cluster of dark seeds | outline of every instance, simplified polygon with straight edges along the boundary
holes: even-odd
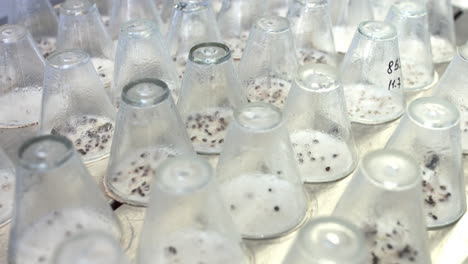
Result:
[[[59,126],[51,130],[51,134],[56,135],[62,135],[67,137],[72,140],[76,149],[81,155],[85,156],[89,153],[94,153],[104,151],[110,147],[114,130],[114,125],[110,122],[104,122],[97,118],[84,116],[76,122],[71,122],[62,126]]]
[[[130,199],[130,197],[137,197],[141,200],[146,201],[148,200],[151,187],[151,181],[153,176],[156,175],[156,168],[160,162],[168,158],[174,157],[175,153],[168,153],[164,151],[142,151],[142,152],[123,162],[113,174],[110,179],[112,186],[121,193],[123,192],[126,197],[122,197],[122,199]],[[124,188],[124,190],[120,189]]]
[[[299,60],[302,64],[307,64],[311,63],[318,64],[330,64],[332,63],[331,58],[328,57],[325,53],[317,51],[311,50],[299,50],[298,53],[297,51]]]
[[[348,114],[351,116],[357,116],[361,118],[372,118],[378,117],[384,115],[391,115],[396,108],[396,106],[391,96],[377,96],[373,95],[367,96],[366,91],[362,91],[358,94],[360,95],[357,101],[348,100]]]
[[[400,261],[407,260],[411,262],[415,262],[418,254],[418,251],[401,239],[406,236],[400,233],[405,230],[401,222],[397,219],[396,224],[396,228],[392,228],[390,232],[381,232],[376,224],[370,225],[365,225],[363,228],[366,239],[371,242],[372,248],[370,258],[372,264],[389,263],[400,263]]]
[[[286,101],[291,85],[291,80],[282,78],[276,75],[273,75],[267,79],[265,78],[252,80],[247,82],[248,98],[248,102],[266,102],[274,105],[278,107],[282,108]]]
[[[229,115],[226,114],[220,111],[215,111],[211,114],[203,113],[199,113],[193,114],[188,116],[186,120],[186,126],[190,139],[196,150],[201,149],[220,149],[224,142],[224,139],[226,132],[230,119]]]
[[[324,162],[329,158],[331,159],[335,159],[340,155],[337,153],[333,153],[330,157],[320,156],[314,156],[314,152],[306,150],[305,152],[300,152],[294,151],[296,152],[296,156],[297,162],[301,165],[303,165],[308,162],[314,163],[319,161]],[[323,169],[327,172],[333,171],[332,170],[331,166],[327,166]],[[321,142],[317,139],[313,139],[311,144],[318,144]],[[298,144],[294,143],[292,145],[294,150],[298,148]],[[303,146],[307,149],[311,148],[309,144],[306,144]]]
[[[403,66],[405,71],[404,78],[404,87],[410,88],[415,87],[419,87],[425,84],[426,84],[427,80],[431,78],[433,76],[429,76],[425,73],[421,71],[420,66],[418,66],[414,64],[406,64]]]
[[[440,217],[432,210],[440,203],[450,202],[451,193],[448,189],[446,185],[440,185],[435,182],[428,179],[427,180],[428,176],[433,179],[437,177],[437,169],[440,163],[440,158],[437,154],[433,153],[428,153],[425,158],[424,167],[422,171],[423,179],[422,184],[424,196],[424,203],[427,209],[429,209],[427,215],[429,219],[436,221]]]

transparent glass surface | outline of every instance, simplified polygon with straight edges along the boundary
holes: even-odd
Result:
[[[221,192],[237,227],[245,239],[266,239],[285,235],[298,228],[303,224],[307,216],[308,206],[306,196],[289,137],[281,112],[277,107],[266,103],[251,103],[237,109],[234,114],[234,121],[229,126],[223,151],[220,156],[217,168],[217,174],[221,184]]]
[[[392,5],[398,2],[398,0],[370,0],[370,3],[372,8],[374,19],[380,21],[384,21]],[[411,0],[414,1],[419,1],[417,0]],[[423,1],[425,0],[420,0]]]
[[[247,39],[252,26],[259,15],[265,12],[264,5],[260,1],[244,0],[223,0],[222,6],[217,18],[220,31],[224,41],[231,51],[233,60],[238,61],[240,60],[245,49]]]
[[[189,53],[192,47],[198,44],[206,42],[222,42],[222,38],[219,30],[214,12],[210,0],[180,0],[174,5],[171,22],[168,30],[167,39],[169,49],[173,60],[176,64],[176,68],[180,78],[183,76],[188,59]]]
[[[9,264],[51,263],[54,252],[63,241],[75,234],[93,230],[100,230],[111,235],[116,239],[120,239],[120,225],[96,183],[87,170],[74,148],[72,142],[61,136],[48,135],[33,138],[25,142],[19,150],[19,164],[16,170],[17,174],[15,202],[15,209],[9,244]]]
[[[123,90],[116,125],[115,139],[113,143],[105,183],[106,188],[114,198],[124,203],[141,206],[146,206],[149,201],[153,176],[157,174],[157,167],[166,159],[185,154],[194,154],[191,144],[182,121],[171,97],[167,84],[157,79],[141,79],[126,85]]]
[[[56,50],[56,40],[58,25],[58,21],[57,16],[51,4],[48,0],[12,0],[10,5],[12,9],[9,18],[9,24],[20,24],[25,26],[31,34],[36,42],[41,53],[45,57],[46,57]]]
[[[404,113],[405,107],[405,103],[403,91],[404,84],[402,75],[398,41],[395,28],[390,24],[384,22],[372,21],[367,21],[360,24],[349,50],[345,56],[340,68],[340,76],[343,84],[348,112],[351,121],[366,124],[381,124],[398,118]]]
[[[60,10],[59,26],[57,40],[57,49],[61,51],[71,49],[81,49],[85,51],[91,56],[91,60],[107,92],[109,92],[113,78],[114,64],[114,56],[115,54],[114,45],[110,36],[107,31],[99,13],[95,3],[88,0],[68,0],[61,5]]]
[[[150,205],[147,211],[139,246],[137,264],[144,264],[159,263],[163,264],[176,263],[210,263],[243,264],[251,263],[244,251],[242,241],[222,200],[218,184],[214,177],[213,170],[205,159],[193,155],[179,157],[165,161],[159,168],[158,174],[154,176],[154,191],[152,195]]]
[[[168,28],[171,21],[173,9],[174,9],[175,1],[173,0],[155,0],[155,4],[160,16],[161,20],[163,24],[163,29],[159,29],[164,33],[166,33]]]
[[[359,227],[364,232],[366,243],[370,249],[366,263],[377,263],[426,264],[431,263],[422,204],[422,193],[420,185],[420,168],[413,159],[402,152],[394,150],[378,150],[365,155],[362,160],[359,168],[340,199],[332,215],[346,219]]]
[[[327,64],[336,66],[337,62],[337,55],[335,50],[335,46],[332,29],[332,24],[327,0],[293,0],[291,3],[288,14],[288,18],[291,24],[291,29],[294,35],[297,57],[300,64],[318,63],[323,64]]]
[[[112,39],[115,40],[119,37],[122,25],[127,22],[136,19],[146,19],[151,20],[156,24],[158,29],[163,28],[163,24],[160,17],[155,4],[153,0],[114,0],[112,7],[111,17],[109,22],[110,26],[110,30]]]
[[[430,40],[431,41],[433,58],[434,63],[442,63],[451,61],[456,53],[456,40],[455,29],[454,14],[452,4],[452,0],[426,0],[429,18],[429,27],[431,35]]]
[[[231,51],[226,45],[219,43],[203,43],[193,47],[190,52],[188,65],[182,83],[181,97],[178,103],[178,107],[195,150],[200,153],[209,154],[219,154],[224,143],[227,127],[231,121],[234,109],[247,101],[242,88],[231,58]]]
[[[373,15],[371,5],[369,0],[329,0],[330,12],[332,18],[334,39],[335,41],[336,51],[342,53],[346,53],[351,44],[355,32],[361,22],[371,20],[373,19]]]
[[[328,182],[342,178],[350,174],[357,164],[357,153],[346,108],[346,104],[342,85],[338,78],[336,68],[327,65],[317,64],[311,64],[300,68],[288,98],[285,111],[293,149],[300,172],[305,182]]]
[[[404,89],[407,91],[417,91],[431,88],[431,87],[438,79],[435,72],[432,60],[431,44],[430,39],[430,34],[428,26],[428,19],[424,3],[416,1],[398,2],[391,8],[385,21],[394,25],[398,33],[398,40],[400,47],[400,54]]]
[[[364,233],[355,225],[345,220],[334,217],[320,217],[312,220],[303,227],[295,241],[283,263],[286,264],[361,264],[369,263],[367,259],[369,252],[365,240]]]
[[[180,83],[175,66],[166,48],[162,37],[155,22],[150,20],[138,19],[125,23],[122,27],[117,47],[117,51],[115,59],[116,63],[113,86],[111,92],[111,98],[114,105],[118,106],[122,93],[123,87],[130,83],[141,79],[150,78],[157,78],[165,82],[168,86],[172,93],[173,98],[177,101]]]
[[[16,25],[4,25],[0,27],[0,128],[17,128],[35,125],[38,123],[40,116],[44,65],[44,61],[34,41],[24,26]]]
[[[468,81],[468,76],[464,72],[468,71],[468,45],[465,45],[458,48],[456,55],[442,76],[440,81],[434,90],[434,95],[446,99],[458,108],[460,115],[460,126],[462,142],[462,147],[464,154],[468,153],[468,94],[465,88]]]
[[[53,264],[128,264],[130,263],[117,241],[113,237],[106,233],[102,232],[90,232],[88,233],[83,233],[75,235],[71,238],[63,242],[58,248],[54,255],[54,259]]]
[[[44,75],[44,91],[40,126],[42,134],[52,134],[63,135],[70,139],[77,150],[81,155],[85,163],[90,163],[99,160],[108,156],[110,149],[114,128],[115,109],[112,105],[94,68],[89,55],[81,50],[68,50],[61,52],[55,53],[47,58],[46,68]]]
[[[13,164],[3,150],[0,147],[0,228],[5,225],[9,223],[13,213],[15,184],[16,178],[15,169]]]
[[[434,97],[418,98],[409,104],[406,116],[402,120],[396,131],[387,143],[387,148],[397,149],[405,152],[416,160],[421,169],[421,181],[426,221],[429,228],[445,226],[458,220],[466,210],[466,198],[464,188],[464,177],[462,159],[461,141],[459,124],[460,116],[456,107],[444,99]]]
[[[289,0],[270,0],[264,3],[263,3],[265,10],[265,14],[285,17],[287,16],[288,8],[291,1]]]
[[[112,12],[112,8],[114,1],[115,0],[94,0],[97,6],[103,22],[106,28],[109,28],[110,24],[110,17]]]
[[[277,16],[266,16],[258,19],[255,23],[250,33],[246,49],[243,55],[238,68],[243,87],[246,91],[249,102],[266,102],[282,108],[286,101],[293,79],[296,74],[299,65],[296,56],[293,37],[288,19]]]

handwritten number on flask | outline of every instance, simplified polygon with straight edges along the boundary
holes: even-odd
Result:
[[[388,90],[399,89],[401,88],[401,79],[399,76],[398,78],[394,80],[390,80],[388,86]]]
[[[397,71],[401,68],[400,63],[400,59],[398,58],[394,61],[390,61],[388,65],[387,72],[388,74],[392,74],[393,72]],[[399,77],[396,79],[391,79],[389,82],[388,86],[388,90],[399,89],[401,88],[401,78]]]
[[[390,61],[388,65],[387,73],[390,74],[391,74],[395,71],[397,71],[401,68],[400,64],[400,60],[399,58],[394,61]]]

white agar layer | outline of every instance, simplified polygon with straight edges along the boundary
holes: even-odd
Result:
[[[277,171],[279,175],[265,174],[248,174],[239,176],[228,182],[224,182],[221,186],[221,192],[237,227],[241,234],[250,237],[254,237],[273,236],[281,234],[293,229],[301,223],[305,216],[307,208],[305,197],[301,185],[295,185],[281,178],[281,171]]]
[[[40,117],[41,108],[42,88],[40,87],[23,87],[21,88],[16,88],[6,94],[0,95],[0,128],[18,128],[37,124]]]
[[[316,131],[308,130],[310,131],[305,130],[301,131],[298,131],[291,134],[291,140],[297,163],[303,179],[307,182],[323,182],[332,181],[347,176],[354,168],[353,155],[345,142],[337,139],[330,135]]]

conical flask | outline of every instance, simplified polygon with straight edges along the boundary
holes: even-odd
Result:
[[[288,122],[288,128],[295,156],[301,175],[305,182],[328,182],[342,178],[350,174],[356,166],[358,158],[345,103],[343,88],[338,78],[336,69],[330,66],[321,64],[310,64],[300,68],[288,98],[285,111]]]
[[[248,98],[249,102],[266,102],[282,108],[287,98],[292,81],[297,72],[299,65],[297,60],[294,45],[293,37],[288,19],[277,16],[267,16],[261,18],[256,21],[250,33],[246,48],[239,65],[239,75]]]
[[[334,39],[335,41],[336,51],[343,53],[347,52],[357,28],[364,21],[373,20],[373,15],[371,5],[369,0],[330,0],[330,13],[332,18]]]
[[[431,228],[444,226],[455,222],[466,212],[466,202],[460,131],[460,116],[456,107],[444,99],[434,97],[418,98],[410,103],[406,114],[396,131],[387,143],[387,148],[401,150],[414,158],[421,168],[422,174],[421,182],[423,193],[424,207],[426,214],[427,225]]]
[[[37,43],[42,55],[46,57],[56,50],[56,40],[58,25],[58,21],[56,13],[48,0],[10,0],[12,11],[9,17],[9,24],[20,24],[25,26],[31,34]]]
[[[161,29],[163,24],[156,8],[155,3],[151,0],[114,0],[112,10],[110,21],[110,30],[112,39],[116,40],[119,36],[120,31],[123,24],[129,21],[136,19],[144,19],[153,20],[156,24],[158,29]]]
[[[124,203],[142,206],[147,206],[149,199],[152,176],[156,174],[156,169],[163,160],[180,155],[195,154],[191,145],[182,121],[171,97],[167,85],[163,81],[156,79],[142,79],[126,85],[122,93],[114,141],[110,158],[108,173],[105,179],[105,185],[114,198]]]
[[[218,184],[213,174],[213,170],[205,159],[194,156],[183,156],[167,160],[159,167],[158,172],[154,177],[154,191],[151,196],[151,200],[144,223],[139,247],[138,264],[147,264],[158,263],[162,264],[177,263],[210,263],[243,264],[251,263],[245,253],[240,235],[238,234],[226,208],[222,201]]]
[[[44,80],[44,92],[41,117],[41,134],[58,134],[68,137],[82,156],[85,163],[93,162],[106,157],[109,153],[114,129],[115,110],[105,92],[88,54],[81,50],[68,50],[61,52],[55,53],[47,58]]]
[[[426,9],[423,2],[416,1],[405,1],[399,2],[392,6],[386,19],[387,22],[393,24],[397,30],[398,34],[398,40],[400,47],[400,52],[403,81],[403,86],[406,91],[417,91],[427,89],[431,87],[436,82],[438,78],[434,69],[431,50],[430,35],[428,27],[428,21]]]
[[[61,5],[58,35],[57,40],[57,50],[64,50],[77,48],[86,51],[91,57],[92,62],[101,80],[104,84],[104,88],[109,91],[112,82],[112,78],[114,67],[114,45],[109,35],[99,14],[96,4],[88,0],[68,0]]]
[[[374,263],[427,264],[431,263],[422,205],[422,194],[420,184],[420,170],[417,164],[412,158],[401,152],[394,150],[378,150],[365,155],[362,160],[358,172],[353,177],[334,210],[334,214],[355,224],[364,232],[367,244],[370,249],[367,263]]]
[[[234,120],[229,127],[223,151],[220,156],[217,168],[217,174],[221,184],[222,194],[237,227],[245,239],[267,239],[285,235],[300,227],[308,217],[308,202],[294,156],[285,122],[279,109],[273,105],[259,102],[248,104],[237,109],[234,115]]]
[[[82,264],[86,263],[91,264],[128,264],[130,263],[115,238],[104,232],[96,231],[90,231],[92,232],[78,234],[63,242],[58,248],[54,255],[54,259],[53,264]]]
[[[233,110],[247,101],[231,59],[230,49],[226,45],[219,43],[203,43],[193,47],[190,52],[189,59],[186,72],[182,82],[182,86],[181,97],[178,103],[178,107],[195,150],[200,153],[209,154],[220,154],[225,138],[227,128],[232,118]]]
[[[37,124],[40,117],[44,65],[44,61],[31,36],[23,26],[17,25],[4,25],[0,27],[0,128],[14,128],[30,126]]]
[[[111,95],[114,105],[118,106],[124,86],[137,80],[155,77],[165,82],[168,86],[175,101],[178,98],[180,81],[177,74],[175,66],[169,54],[168,54],[156,24],[155,21],[139,19],[127,22],[122,27],[117,48],[115,73],[114,83],[111,91]]]
[[[456,55],[444,73],[434,91],[434,95],[446,99],[457,107],[460,113],[460,124],[462,143],[463,153],[468,154],[468,94],[466,90],[466,85],[468,82],[468,77],[465,73],[468,69],[468,45],[465,45],[458,48]]]
[[[224,0],[220,11],[217,17],[220,32],[225,42],[231,50],[233,60],[238,61],[240,60],[245,49],[247,39],[248,39],[250,29],[260,14],[264,13],[263,6],[260,1],[244,0]]]
[[[16,175],[14,166],[10,160],[0,147],[0,228],[5,225],[10,221],[13,211],[14,197],[14,191],[15,179]]]
[[[15,201],[15,212],[12,229],[10,234],[9,255],[9,264],[52,263],[53,254],[59,245],[66,239],[75,234],[92,230],[101,230],[120,240],[120,225],[107,202],[76,152],[71,141],[61,136],[47,135],[30,139],[23,144],[19,151],[19,164],[17,168],[17,175]]]
[[[405,100],[403,92],[403,81],[399,51],[399,47],[397,35],[395,28],[390,24],[384,22],[372,21],[367,21],[360,24],[349,50],[345,56],[340,68],[340,75],[344,88],[348,113],[352,122],[367,124],[381,124],[398,118],[405,112]]]
[[[334,217],[320,217],[312,220],[303,227],[299,233],[283,263],[284,264],[364,264],[368,263],[367,258],[369,253],[365,242],[364,233],[355,225],[343,219]]]
[[[317,63],[327,64],[336,66],[337,60],[333,35],[331,19],[328,7],[328,1],[324,0],[292,0],[288,14],[288,18],[291,24],[291,28],[295,39],[295,45],[298,59],[300,64]]]
[[[206,42],[222,42],[222,40],[217,24],[216,18],[210,0],[180,0],[174,5],[171,22],[168,30],[167,39],[168,45],[170,49],[170,53],[175,63],[180,79],[183,76],[188,59],[189,53],[192,47],[198,44]]]
[[[429,20],[429,27],[431,35],[431,42],[433,59],[434,63],[443,63],[451,61],[456,52],[456,40],[455,27],[454,14],[452,4],[452,0],[425,0],[427,4]]]

